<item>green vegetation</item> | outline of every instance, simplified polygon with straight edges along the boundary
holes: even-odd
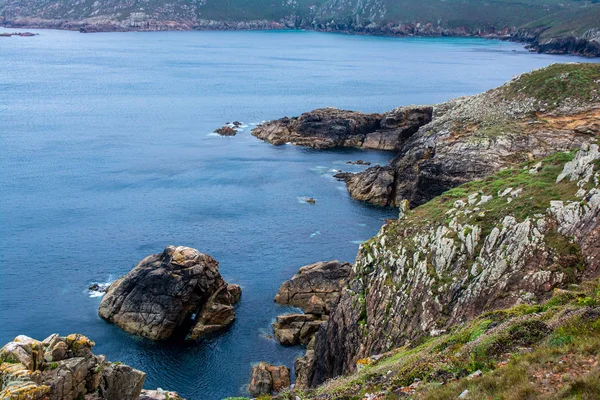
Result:
[[[395,398],[392,393],[407,393],[411,398],[440,399],[455,399],[465,390],[469,390],[469,399],[597,399],[600,392],[600,370],[598,366],[600,359],[600,310],[591,305],[599,301],[599,280],[573,287],[573,291],[556,290],[552,298],[540,305],[521,305],[508,309],[487,313],[465,325],[457,326],[450,332],[439,337],[429,337],[416,347],[409,346],[395,350],[376,362],[359,362],[363,367],[352,375],[330,381],[309,396],[323,395],[327,398],[359,399],[366,393],[384,392]],[[479,370],[482,376],[468,376]],[[411,386],[416,380],[420,383]]]
[[[515,98],[533,98],[541,102],[559,105],[565,102],[572,103],[576,101],[583,102],[597,101],[600,97],[600,64],[554,64],[548,67],[525,74],[502,89],[505,98],[511,100]]]
[[[513,215],[519,222],[536,214],[544,214],[549,205],[551,200],[558,199],[566,200],[574,199],[577,188],[575,183],[565,180],[557,184],[555,182],[565,163],[574,157],[575,152],[564,153],[560,152],[541,160],[531,161],[514,168],[506,169],[484,179],[470,182],[450,190],[425,204],[407,212],[406,217],[401,221],[392,221],[386,228],[389,237],[398,240],[404,240],[404,236],[397,233],[401,230],[415,231],[423,227],[447,224],[455,217],[447,213],[453,209],[457,200],[466,202],[469,195],[479,193],[492,196],[490,200],[479,206],[479,211],[456,217],[462,225],[476,225],[482,227],[482,236],[487,235],[506,215]],[[518,197],[524,201],[513,201],[509,203],[506,196],[497,195],[510,188],[522,190]],[[532,174],[528,171],[541,161],[542,165],[537,174]],[[570,247],[564,251],[573,251]]]
[[[525,25],[524,28],[539,29],[545,29],[541,36],[542,39],[553,37],[580,36],[590,29],[600,27],[600,4],[587,4],[583,7],[573,7],[567,10],[561,11],[536,20]]]

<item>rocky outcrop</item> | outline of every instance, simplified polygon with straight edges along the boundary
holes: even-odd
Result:
[[[241,293],[241,288],[237,285],[223,285],[208,299],[203,307],[189,336],[190,339],[196,339],[218,331],[232,324],[235,319],[235,310],[233,306],[239,300]]]
[[[595,85],[586,79],[578,81],[574,78],[581,70],[593,77],[600,78],[600,67],[581,65],[556,65],[521,76],[503,86],[479,95],[452,100],[434,107],[433,121],[422,127],[403,143],[397,155],[387,167],[375,166],[358,173],[338,175],[347,182],[348,191],[353,198],[376,205],[397,207],[405,199],[413,207],[424,203],[447,190],[469,181],[483,178],[501,169],[527,160],[578,147],[592,135],[600,134],[600,98],[597,81]],[[565,86],[561,91],[569,90],[573,95],[562,95],[554,89]],[[568,86],[579,87],[584,95],[580,96]]]
[[[275,338],[283,345],[296,345],[301,344],[306,345],[310,342],[314,335],[318,330],[323,321],[320,316],[318,316],[311,314],[286,314],[277,317],[276,321],[273,325]]]
[[[248,389],[251,395],[255,397],[277,393],[285,389],[289,388],[291,384],[290,379],[290,370],[284,366],[276,366],[262,362],[253,367],[251,381]]]
[[[299,385],[316,385],[329,378],[354,370],[357,360],[405,345],[427,334],[434,335],[450,326],[467,322],[483,311],[510,307],[516,304],[537,303],[550,296],[554,289],[599,276],[598,254],[600,210],[600,173],[597,169],[600,156],[598,144],[584,144],[578,153],[561,153],[508,170],[484,181],[476,181],[446,193],[422,206],[406,212],[400,220],[386,224],[375,237],[361,246],[348,287],[344,290],[327,323],[321,326],[315,338],[314,350],[298,362]]]
[[[253,129],[252,134],[260,139],[264,140],[276,145],[288,143],[316,148],[351,147],[367,149],[394,150],[399,148],[405,140],[417,131],[419,127],[431,121],[432,107],[407,107],[398,109],[384,115],[376,114],[368,114],[332,108],[317,109],[293,118],[286,117],[281,119],[265,123]]]
[[[326,262],[319,262],[302,267],[292,278],[282,284],[275,298],[275,302],[284,305],[289,305],[301,308],[305,313],[318,315],[329,314],[330,311],[337,302],[342,289],[346,284],[351,271],[351,264],[335,260]]]
[[[216,133],[222,136],[234,136],[237,134],[237,130],[234,128],[228,125],[226,125],[222,127],[215,130],[214,133]]]
[[[329,314],[337,302],[342,289],[346,285],[350,275],[351,267],[350,263],[335,261],[320,262],[302,267],[290,280],[283,283],[275,297],[275,302],[284,305],[289,305],[301,308],[307,314],[287,314],[278,316],[273,326],[275,338],[283,345],[307,345],[312,339],[322,323],[327,320]]]
[[[123,364],[107,362],[104,355],[94,355],[91,350],[95,343],[82,335],[74,334],[64,337],[54,334],[44,340],[40,341],[21,335],[0,349],[0,399],[52,400],[71,400],[75,399],[96,400],[135,400],[139,398],[146,374]]]
[[[191,337],[196,338],[224,328],[233,322],[235,315],[233,304],[240,298],[241,290],[237,285],[228,285],[222,278],[218,269],[218,262],[211,257],[191,248],[180,246],[167,246],[162,253],[152,255],[145,258],[128,274],[111,285],[100,304],[99,315],[108,321],[116,324],[128,332],[155,340],[163,340],[177,335],[184,336],[192,331]]]

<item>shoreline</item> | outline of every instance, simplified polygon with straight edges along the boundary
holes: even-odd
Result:
[[[372,31],[349,29],[336,29],[305,26],[290,26],[284,23],[264,20],[241,22],[217,21],[204,21],[202,25],[191,25],[184,23],[164,23],[155,25],[137,26],[124,26],[111,23],[95,25],[75,22],[46,20],[37,20],[33,23],[1,22],[0,28],[9,29],[42,29],[72,31],[83,33],[144,32],[206,31],[301,31],[349,35],[397,38],[467,38],[505,41],[523,45],[524,49],[532,53],[543,54],[568,55],[592,58],[600,57],[600,44],[595,41],[573,36],[553,38],[548,41],[541,43],[538,36],[544,31],[539,31],[527,29],[505,28],[499,31],[487,32],[473,32],[462,28],[458,28],[430,30],[425,33],[410,33],[411,30],[418,30],[417,26],[407,26],[409,33],[391,31],[390,27],[378,28]]]

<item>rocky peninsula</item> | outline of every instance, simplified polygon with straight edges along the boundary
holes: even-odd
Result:
[[[347,173],[335,175],[345,180],[351,197],[376,205],[398,207],[406,199],[412,208],[424,203],[452,188],[469,181],[482,178],[516,163],[546,156],[555,152],[576,148],[600,131],[600,98],[599,67],[595,64],[555,65],[520,76],[500,87],[479,95],[455,99],[434,106],[402,107],[381,115],[322,108],[295,118],[286,118],[266,123],[254,129],[252,134],[274,144],[290,143],[318,148],[333,147],[353,147],[395,151],[395,156],[388,166],[374,166],[356,174]]]
[[[113,283],[100,303],[99,312],[100,317],[119,326],[127,332],[154,340],[163,340],[175,337],[180,337],[193,340],[224,329],[235,321],[235,305],[241,297],[241,288],[237,285],[227,284],[220,275],[217,261],[195,249],[181,246],[167,246],[162,253],[150,255],[144,259],[127,275]]]

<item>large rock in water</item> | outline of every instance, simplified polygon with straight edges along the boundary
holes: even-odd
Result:
[[[281,390],[289,388],[291,384],[290,377],[290,370],[284,366],[275,366],[261,361],[259,364],[253,367],[251,381],[248,389],[251,395],[256,397],[280,392]]]
[[[99,315],[103,318],[118,325],[127,332],[155,340],[167,339],[176,334],[185,335],[193,331],[193,338],[224,328],[233,322],[235,315],[232,305],[238,300],[241,292],[238,285],[230,285],[233,294],[229,292],[227,283],[222,279],[218,269],[218,262],[209,256],[189,247],[167,246],[162,253],[151,255],[142,260],[135,268],[124,277],[114,282],[100,304]]]
[[[260,139],[264,140],[276,145],[288,143],[316,148],[351,147],[368,149],[397,150],[405,140],[417,131],[419,127],[431,121],[432,107],[404,107],[392,111],[383,115],[379,114],[365,114],[358,112],[328,108],[317,109],[293,118],[286,117],[278,120],[268,122],[253,129],[252,134]]]
[[[349,278],[351,270],[351,264],[334,260],[332,261],[315,263],[303,267],[289,280],[282,284],[275,298],[275,302],[284,305],[289,305],[302,308],[304,312],[317,315],[328,314],[338,300],[341,291],[347,282]]]
[[[90,351],[95,344],[85,336],[74,334],[62,337],[55,333],[41,342],[23,335],[17,337],[0,349],[0,399],[55,400],[72,400],[76,399],[93,400],[135,400],[139,398],[145,378],[145,373],[120,363],[107,362],[103,355],[95,355]]]

